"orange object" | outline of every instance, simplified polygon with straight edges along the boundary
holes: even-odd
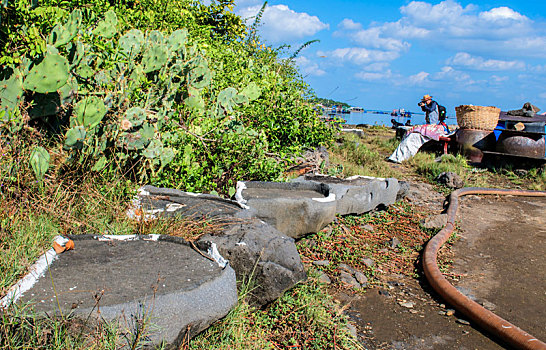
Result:
[[[64,245],[59,244],[56,240],[55,242],[54,240],[53,247],[57,254],[59,254],[65,251],[74,249],[75,246],[73,240],[69,239],[68,240]]]

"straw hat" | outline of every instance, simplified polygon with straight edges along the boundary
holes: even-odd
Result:
[[[426,101],[427,100],[432,99],[432,96],[431,96],[427,94],[423,96],[422,101]]]

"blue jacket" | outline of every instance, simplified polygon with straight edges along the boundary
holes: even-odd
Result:
[[[437,102],[433,100],[430,105],[426,104],[422,105],[421,107],[422,111],[426,113],[425,119],[427,124],[438,124],[439,122],[439,117],[438,106]]]

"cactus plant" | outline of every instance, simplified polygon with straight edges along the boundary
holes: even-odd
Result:
[[[98,23],[97,26],[93,32],[93,34],[100,36],[107,39],[113,38],[117,32],[117,28],[118,20],[114,10],[110,10],[105,13],[105,18]]]
[[[76,126],[74,127],[69,129],[66,134],[65,145],[69,148],[81,149],[83,145],[83,141],[85,140],[86,134],[85,128],[82,126]]]
[[[46,149],[42,147],[37,147],[32,150],[30,158],[30,163],[35,175],[38,180],[42,180],[49,167],[50,156]]]
[[[0,81],[0,114],[4,113],[8,115],[10,111],[14,111],[20,102],[23,94],[23,82],[22,75],[19,69],[5,69],[0,75],[5,77]]]
[[[190,86],[196,89],[202,89],[210,84],[212,78],[210,70],[207,66],[200,65],[190,70],[189,77],[189,82]]]
[[[53,29],[48,38],[48,43],[58,48],[68,43],[76,36],[81,25],[82,19],[82,14],[79,9],[75,9],[70,15],[68,21],[63,25],[57,24]]]
[[[259,98],[261,94],[261,90],[259,86],[254,82],[250,82],[244,89],[240,91],[240,94],[244,95],[247,97],[249,101],[253,101]]]
[[[169,50],[167,44],[164,37],[162,33],[154,30],[149,33],[146,42],[146,47],[143,52],[142,63],[145,73],[149,73],[153,71],[158,70],[166,64],[169,58]]]
[[[77,42],[72,42],[68,48],[69,56],[70,68],[72,69],[78,66],[84,56],[85,51],[85,47],[83,43],[79,41],[75,41]]]
[[[185,49],[185,45],[187,41],[188,32],[187,29],[179,29],[173,32],[172,32],[170,36],[167,41],[168,41],[168,45],[171,52],[177,52],[183,49]]]
[[[95,128],[99,124],[103,118],[107,111],[106,107],[103,101],[97,97],[93,96],[85,98],[77,103],[75,107],[75,118],[74,115],[71,119],[71,126],[77,125],[84,126],[88,130]]]
[[[131,126],[130,128],[134,127],[138,127],[142,125],[146,120],[147,116],[145,110],[139,107],[132,107],[126,111],[125,117],[124,121],[125,120],[129,122]]]
[[[237,91],[236,89],[232,87],[228,87],[220,92],[218,95],[217,100],[218,102],[226,111],[231,112],[233,109],[233,107],[236,103],[234,99],[237,95]]]
[[[48,50],[48,52],[40,63],[31,68],[23,83],[23,88],[34,92],[43,93],[55,92],[60,88],[65,85],[69,77],[69,67],[68,60],[52,50]]]
[[[144,36],[141,30],[135,29],[131,29],[120,38],[118,42],[120,52],[128,57],[133,57],[137,55],[141,52],[142,47],[144,44]]]

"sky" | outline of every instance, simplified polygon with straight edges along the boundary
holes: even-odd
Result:
[[[503,110],[518,109],[526,102],[530,102],[546,111],[546,1],[505,0],[465,1],[447,0],[443,1],[335,0],[270,0],[262,18],[259,33],[264,43],[275,48],[285,44],[291,45],[287,53],[293,53],[305,42],[317,39],[321,41],[304,48],[297,58],[297,64],[303,77],[319,97],[329,98],[367,109],[391,110],[397,108],[419,112],[417,104],[424,94],[429,94],[448,109],[448,115],[455,115],[455,106],[466,104],[498,107]],[[260,0],[237,0],[234,11],[252,24],[253,18],[264,3]]]

